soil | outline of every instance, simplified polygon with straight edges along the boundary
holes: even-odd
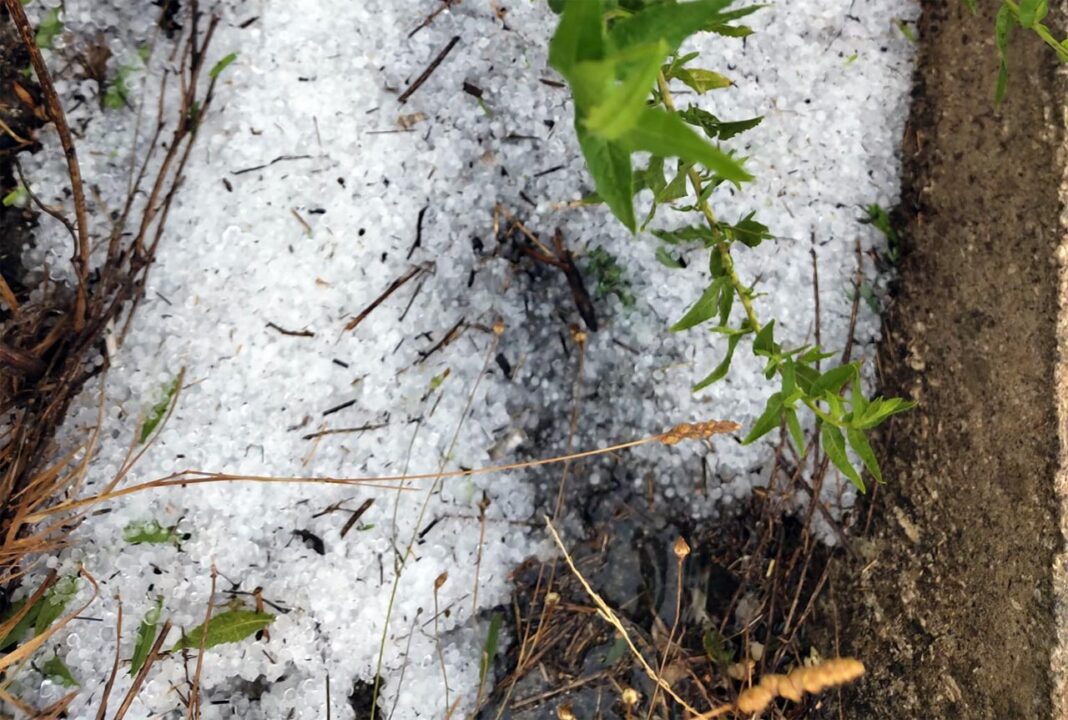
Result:
[[[960,2],[923,2],[918,63],[911,116],[904,140],[903,200],[898,212],[903,242],[897,299],[887,315],[881,367],[885,394],[913,397],[920,407],[897,420],[883,439],[887,484],[877,492],[870,537],[855,541],[859,559],[839,563],[822,607],[825,636],[819,645],[864,659],[870,672],[864,682],[825,705],[828,717],[873,718],[1051,718],[1050,656],[1055,637],[1051,567],[1061,544],[1053,486],[1058,458],[1054,384],[1056,349],[1059,155],[1062,142],[1052,53],[1029,34],[1017,33],[1011,46],[1009,96],[999,108],[992,99],[998,63],[992,35],[997,3],[979,3],[986,9],[974,18]]]

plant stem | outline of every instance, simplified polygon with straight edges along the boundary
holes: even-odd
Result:
[[[1068,55],[1064,46],[1053,37],[1046,26],[1040,23],[1036,23],[1031,29],[1048,45],[1055,50],[1062,60],[1068,60]],[[1019,5],[1011,0],[1005,0],[1005,5],[1007,5],[1019,23]]]
[[[761,325],[753,307],[749,289],[741,280],[736,271],[728,243],[722,239],[716,218],[707,199],[702,199],[703,183],[697,170],[691,167],[688,172],[688,178],[695,194],[698,207],[705,219],[714,239],[714,250],[718,252],[722,260],[724,271],[730,282],[745,311],[751,329],[755,334],[760,331]],[[676,112],[676,110],[666,77],[662,71],[658,73],[657,83],[663,105],[670,112]]]

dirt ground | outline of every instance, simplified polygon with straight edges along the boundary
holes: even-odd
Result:
[[[1051,716],[1050,654],[1054,638],[1051,566],[1061,542],[1053,493],[1058,454],[1054,394],[1056,347],[1059,151],[1063,140],[1054,96],[1054,56],[1034,38],[1019,32],[1011,46],[1009,96],[1000,108],[992,102],[997,63],[993,37],[995,3],[980,3],[987,11],[973,18],[960,2],[924,2],[913,107],[904,142],[903,200],[898,213],[904,244],[897,297],[887,316],[882,361],[884,393],[917,399],[919,408],[896,422],[884,437],[887,485],[877,494],[871,536],[856,541],[859,559],[839,564],[823,606],[823,627],[841,634],[823,643],[840,642],[841,653],[863,657],[870,671],[865,681],[828,705],[827,717],[872,718],[1047,718]]]

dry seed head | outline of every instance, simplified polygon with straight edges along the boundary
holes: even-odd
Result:
[[[865,673],[864,665],[854,658],[836,658],[813,666],[796,669],[788,675],[771,674],[764,677],[758,685],[748,689],[740,694],[737,703],[738,710],[743,713],[755,713],[764,710],[775,698],[780,697],[796,702],[800,701],[804,693],[818,694],[829,688],[855,680]]]
[[[672,446],[684,440],[695,440],[706,439],[718,434],[725,434],[737,431],[741,428],[740,424],[730,421],[712,420],[707,422],[687,423],[681,423],[660,435],[658,440],[665,445]]]
[[[687,557],[691,551],[690,547],[682,536],[679,536],[674,543],[674,553],[680,561]]]
[[[571,703],[566,703],[557,707],[556,713],[559,720],[576,720],[576,717],[572,709]]]
[[[631,687],[625,687],[622,692],[622,702],[628,709],[632,709],[638,704],[640,697],[638,691]]]
[[[560,595],[556,592],[548,592],[545,597],[544,604],[547,606],[553,606],[560,601]]]
[[[436,593],[444,585],[448,578],[448,572],[444,571],[436,578],[434,584],[434,589]]]
[[[500,336],[504,334],[505,328],[504,322],[501,320],[497,320],[493,326],[493,331],[495,335]]]

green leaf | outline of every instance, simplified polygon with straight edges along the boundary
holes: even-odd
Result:
[[[19,643],[25,635],[34,625],[43,603],[43,598],[40,598],[27,612],[0,642],[0,650],[5,650],[11,645]],[[26,603],[25,599],[13,603],[3,621],[5,621],[15,616]]]
[[[64,687],[77,687],[78,685],[71,672],[64,662],[56,655],[44,663],[41,668],[43,674],[54,682]]]
[[[203,624],[196,627],[179,640],[170,651],[174,652],[184,649],[199,649],[202,644],[205,649],[223,644],[236,643],[264,629],[274,621],[275,616],[269,613],[246,610],[229,610],[212,617],[209,622],[206,637]]]
[[[736,182],[743,182],[753,179],[733,157],[702,140],[678,115],[657,108],[644,108],[634,128],[623,137],[632,150],[641,150],[664,156],[676,156],[684,160],[701,164],[724,179]]]
[[[777,392],[770,396],[762,414],[753,425],[749,433],[742,442],[743,445],[748,445],[767,434],[780,424],[784,405],[781,393]]]
[[[484,682],[492,665],[493,660],[496,656],[499,640],[500,631],[502,624],[502,617],[500,613],[494,613],[491,619],[487,636],[483,648],[480,660],[480,685]]]
[[[753,219],[755,214],[755,210],[747,215],[735,225],[723,227],[726,234],[750,248],[758,247],[763,241],[772,237],[769,228],[765,225]]]
[[[41,600],[41,605],[34,622],[34,635],[38,636],[44,633],[63,613],[66,607],[76,594],[78,590],[77,576],[68,576],[58,580],[48,591]]]
[[[655,197],[662,193],[667,188],[667,183],[665,179],[665,158],[658,156],[651,156],[648,165],[643,173],[644,185],[652,191]]]
[[[602,0],[575,0],[565,3],[561,18],[549,45],[549,64],[569,80],[570,71],[579,61],[598,60],[604,58],[604,30]]]
[[[713,626],[705,630],[702,637],[702,641],[704,649],[708,658],[712,663],[725,665],[733,662],[734,654],[728,643],[727,639]]]
[[[687,226],[673,230],[651,230],[650,232],[659,239],[670,244],[675,244],[693,242],[707,242],[711,239],[711,235],[706,226]]]
[[[163,544],[178,543],[181,538],[173,527],[165,527],[153,519],[139,521],[131,521],[123,528],[123,539],[130,544]]]
[[[887,399],[877,398],[872,400],[861,417],[853,419],[851,426],[859,430],[867,430],[877,426],[890,416],[912,409],[916,404],[900,398],[893,398]]]
[[[836,367],[824,372],[812,385],[808,393],[812,397],[820,397],[827,393],[837,394],[846,383],[857,374],[858,368],[856,363],[849,364]]]
[[[907,21],[901,20],[896,20],[896,25],[904,37],[911,42],[916,42],[916,35]]]
[[[691,35],[701,30],[721,17],[721,11],[734,0],[698,0],[694,2],[662,4],[651,7],[613,24],[608,34],[609,43],[619,49],[661,40],[667,43],[669,52],[673,52]],[[583,4],[587,0],[574,0],[568,5]]]
[[[5,195],[2,200],[3,207],[8,207],[15,206],[19,207],[23,206],[28,198],[28,193],[26,188],[20,182],[14,189]]]
[[[1021,25],[1026,28],[1032,28],[1044,19],[1048,13],[1048,0],[1020,0],[1018,17]]]
[[[183,373],[180,372],[178,376],[164,387],[164,392],[162,397],[151,409],[145,419],[141,429],[139,440],[140,444],[144,444],[161,422],[165,416],[178,389],[181,378]]]
[[[772,320],[762,327],[756,336],[753,342],[753,350],[754,354],[762,356],[767,356],[775,354],[777,350],[777,346],[773,341],[775,320]]]
[[[702,69],[694,69],[680,68],[674,75],[682,82],[694,90],[699,94],[703,94],[711,90],[727,88],[734,84],[726,77],[713,71]]]
[[[718,135],[720,140],[726,141],[738,135],[756,127],[761,124],[765,116],[759,116],[745,120],[725,122],[720,121]]]
[[[1006,90],[1008,77],[1007,51],[1009,32],[1016,21],[1011,8],[1007,3],[1002,5],[996,17],[995,36],[999,59],[999,71],[996,85],[995,98],[996,103],[1000,103],[1004,98]]]
[[[824,450],[832,462],[861,492],[865,492],[866,488],[860,475],[850,463],[845,448],[845,441],[841,431],[836,427],[824,422],[821,426],[821,439]]]
[[[847,428],[846,435],[850,446],[877,482],[882,483],[883,479],[879,465],[876,456],[863,432],[852,428]]]
[[[664,266],[673,269],[681,269],[685,267],[681,259],[677,258],[667,251],[664,246],[658,246],[655,252],[656,259]]]
[[[645,108],[651,87],[656,80],[661,63],[667,54],[666,44],[662,42],[639,46],[607,60],[618,65],[627,64],[623,81],[608,91],[598,103],[590,109],[584,121],[586,129],[609,140],[616,140],[635,126],[639,116]]]
[[[608,141],[590,133],[576,125],[576,132],[590,173],[593,178],[597,191],[613,213],[631,232],[635,232],[637,226],[633,205],[633,174],[629,152],[618,143]]]
[[[787,427],[799,455],[803,457],[806,451],[806,444],[804,434],[799,421],[796,411],[792,408],[785,408],[785,414]]]
[[[144,664],[147,658],[156,637],[156,630],[161,614],[163,606],[163,598],[159,596],[155,606],[147,611],[138,629],[137,636],[131,661],[130,676],[135,676]]]
[[[709,375],[693,386],[692,391],[697,392],[710,386],[725,377],[729,371],[733,356],[738,344],[747,331],[733,331],[728,338],[728,347],[727,352],[724,358],[720,363]]]
[[[689,329],[710,319],[716,314],[719,303],[720,295],[725,289],[724,279],[717,279],[712,282],[693,306],[687,311],[683,317],[670,327],[670,332],[680,332]]]
[[[54,43],[55,38],[63,31],[64,25],[60,17],[62,7],[55,7],[48,11],[41,20],[35,35],[35,41],[38,47],[42,49],[51,49]]]
[[[209,72],[210,78],[214,79],[218,77],[238,56],[236,52],[232,52],[222,58],[213,66]]]

